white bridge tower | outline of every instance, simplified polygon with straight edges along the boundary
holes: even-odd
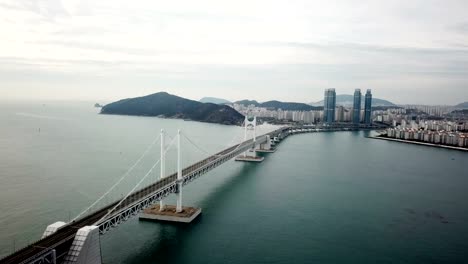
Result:
[[[264,157],[259,157],[256,155],[256,151],[258,147],[257,140],[256,130],[257,124],[257,120],[256,116],[252,117],[248,117],[246,114],[244,124],[244,142],[248,141],[248,131],[252,131],[252,138],[253,144],[252,148],[249,149],[244,152],[243,155],[236,157],[236,161],[258,162],[264,161]]]

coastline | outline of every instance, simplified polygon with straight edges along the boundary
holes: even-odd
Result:
[[[397,142],[404,143],[420,145],[425,146],[441,148],[455,150],[468,152],[468,148],[464,148],[452,146],[442,145],[430,143],[413,141],[406,140],[400,139],[391,138],[378,136],[369,136],[368,138],[384,140]]]
[[[209,124],[213,124],[227,126],[240,126],[243,124],[241,123],[224,123],[208,121],[200,120],[196,120],[187,118],[171,117],[167,117],[163,115],[146,115],[128,114],[110,113],[106,113],[100,112],[97,114],[102,115],[108,115],[121,116],[140,117],[157,118],[166,119],[179,120],[191,122],[199,122]]]

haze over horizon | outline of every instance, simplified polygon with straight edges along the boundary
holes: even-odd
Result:
[[[354,2],[341,0],[331,1],[181,1],[177,2],[157,1],[139,1],[33,0],[0,0],[0,88],[0,98],[7,100],[84,100],[106,102],[164,91],[194,100],[204,97],[217,97],[230,100],[253,99],[260,101],[276,100],[308,103],[322,100],[324,88],[336,88],[337,94],[352,94],[355,88],[372,89],[374,97],[388,100],[398,104],[421,104],[454,105],[468,100],[468,2],[459,0],[447,1],[364,1]]]

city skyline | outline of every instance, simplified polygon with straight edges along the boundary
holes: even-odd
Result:
[[[368,1],[353,3],[346,1],[323,2],[319,1],[254,1],[218,2],[204,1],[177,3],[154,1],[127,2],[123,1],[16,1],[7,0],[0,2],[0,32],[3,37],[0,47],[0,98],[7,100],[55,99],[64,100],[112,101],[164,91],[195,100],[205,96],[219,97],[234,100],[249,98],[261,101],[277,100],[308,103],[321,100],[323,89],[334,87],[342,93],[350,94],[356,88],[373,89],[375,96],[400,104],[454,105],[468,100],[468,49],[465,44],[468,40],[466,12],[468,5],[467,1],[394,1],[390,2]]]

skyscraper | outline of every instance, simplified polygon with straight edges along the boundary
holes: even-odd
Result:
[[[335,120],[335,115],[336,97],[336,93],[334,88],[330,88],[332,89],[326,89],[324,95],[324,113],[323,122],[326,123],[333,123]]]
[[[359,89],[355,89],[354,95],[353,112],[352,122],[355,124],[359,124],[360,122],[361,96],[361,90]]]
[[[338,106],[336,109],[335,121],[339,122],[343,122],[344,120],[344,114],[345,110],[343,106]]]
[[[367,125],[371,125],[371,121],[372,109],[371,111],[372,103],[372,96],[371,89],[367,89],[365,97],[365,108],[364,119],[364,123]]]

